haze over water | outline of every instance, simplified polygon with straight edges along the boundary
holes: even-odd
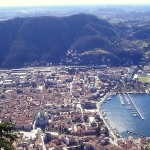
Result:
[[[108,120],[109,124],[110,122],[111,127],[116,128],[122,137],[126,137],[130,136],[130,135],[134,137],[139,137],[135,134],[143,135],[144,136],[150,137],[150,99],[150,95],[146,94],[130,94],[130,95],[133,100],[133,101],[144,118],[144,120],[143,121],[140,115],[136,116],[132,116],[134,115],[131,113],[132,110],[128,108],[134,108],[134,106],[132,103],[129,105],[126,100],[123,94],[122,97],[125,104],[124,105],[120,103],[119,97],[118,95],[111,97],[111,100],[107,101],[108,102],[102,104],[102,111],[105,112],[106,112]],[[127,131],[131,131],[132,132],[131,134],[127,133]],[[132,133],[136,133],[134,134]]]

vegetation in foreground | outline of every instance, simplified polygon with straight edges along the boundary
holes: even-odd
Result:
[[[13,145],[13,143],[17,138],[17,136],[14,131],[15,131],[15,129],[14,125],[10,122],[3,122],[1,123],[0,124],[0,149],[3,148],[5,149],[3,150],[13,150],[15,149]]]

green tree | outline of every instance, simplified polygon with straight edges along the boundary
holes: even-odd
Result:
[[[150,142],[147,147],[147,150],[150,150]]]
[[[13,143],[17,138],[17,134],[14,133],[15,129],[14,125],[10,122],[4,122],[0,123],[0,148],[4,148],[4,150],[13,150],[15,149],[12,144],[13,144]]]

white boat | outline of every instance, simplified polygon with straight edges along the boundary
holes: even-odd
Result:
[[[139,115],[137,114],[132,114],[132,116],[136,117],[137,116]]]
[[[107,97],[107,100],[111,100],[110,96],[108,99]]]

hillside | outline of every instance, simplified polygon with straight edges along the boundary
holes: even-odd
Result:
[[[122,58],[119,57],[122,56],[122,52],[124,52],[123,37],[119,37],[121,32],[109,23],[92,15],[82,14],[79,14],[66,17],[41,17],[21,18],[17,18],[5,21],[1,21],[0,24],[0,67],[7,68],[21,67],[25,64],[29,64],[36,62],[42,63],[42,62],[55,64],[59,64],[61,61],[66,59],[66,55],[69,50],[75,51],[80,55],[85,52],[93,50],[99,48],[111,53],[114,57],[111,58],[112,62],[113,62],[114,58],[119,58],[119,61],[117,65],[122,65]],[[128,51],[125,56],[128,57]],[[109,65],[116,65],[114,63]],[[139,55],[142,57],[142,54]],[[101,61],[98,63],[101,64]],[[81,59],[82,62],[82,56]]]
[[[104,51],[106,50],[97,49],[92,51],[87,51],[81,54],[82,64],[85,65],[89,63],[90,66],[92,64],[97,65],[102,64],[120,66],[118,65],[122,64],[122,61],[116,56],[112,53],[110,52]]]
[[[146,39],[150,39],[150,28],[148,27],[149,28],[146,27],[144,28],[142,28],[138,30],[138,31],[134,33],[133,37],[137,39],[145,40]]]

